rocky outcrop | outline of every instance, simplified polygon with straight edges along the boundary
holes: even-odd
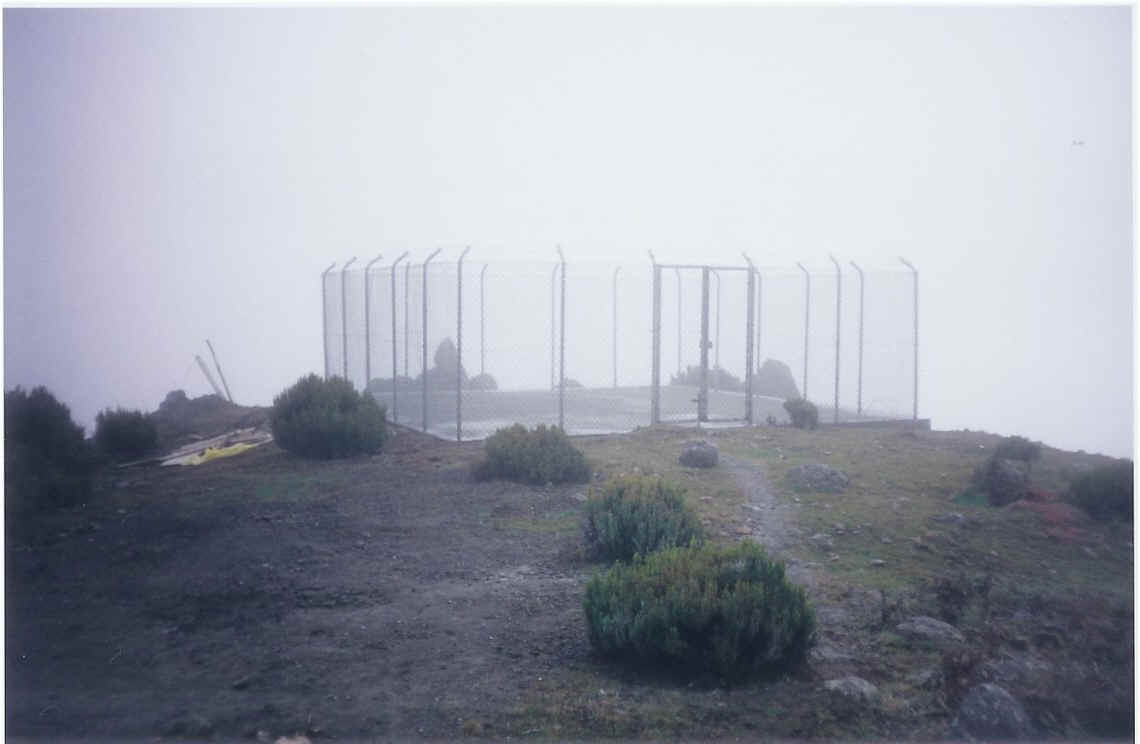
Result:
[[[896,626],[897,633],[910,640],[929,643],[939,647],[947,648],[956,646],[964,643],[965,639],[961,632],[953,626],[940,620],[927,616],[914,616]]]
[[[705,440],[695,440],[683,442],[679,460],[680,464],[690,467],[709,468],[716,466],[719,458],[718,450],[716,446]]]
[[[1022,705],[1003,688],[993,683],[981,683],[968,691],[952,724],[952,728],[957,735],[980,739],[1018,739],[1033,736],[1033,728],[1030,720]]]
[[[796,467],[789,471],[786,477],[789,483],[795,488],[810,491],[838,493],[846,489],[850,482],[848,476],[842,471],[824,464],[804,464]]]

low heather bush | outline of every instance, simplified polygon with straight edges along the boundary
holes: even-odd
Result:
[[[1022,461],[1031,467],[1032,462],[1040,458],[1041,454],[1041,445],[1020,436],[1010,436],[1002,439],[995,448],[992,456],[995,458],[1017,460]]]
[[[84,437],[83,428],[73,422],[69,408],[57,400],[45,387],[36,387],[29,393],[18,387],[4,395],[5,507],[10,512],[29,511],[73,504],[90,494],[90,477],[95,465],[94,453]]]
[[[97,414],[94,439],[96,447],[103,456],[115,461],[129,460],[142,457],[155,451],[158,445],[158,435],[154,420],[139,410],[127,410],[118,408],[114,410],[108,409]]]
[[[604,656],[639,665],[666,668],[689,675],[712,672],[729,681],[789,669],[803,660],[814,635],[814,614],[802,590],[786,580],[783,563],[769,558],[760,546],[749,540],[730,547],[705,546],[658,551],[630,565],[616,563],[608,572],[595,575],[586,585],[584,605],[588,636],[595,649]]]
[[[349,382],[339,377],[323,379],[311,373],[278,395],[274,400],[270,423],[274,439],[281,448],[303,457],[327,459],[374,453],[380,450],[387,436],[385,408],[379,405],[370,395],[357,392]]]
[[[1131,521],[1133,516],[1133,462],[1129,460],[1114,463],[1096,468],[1077,477],[1070,485],[1067,495],[1067,500],[1085,510],[1089,515],[1098,520],[1120,519],[1126,521]]]
[[[581,451],[574,447],[562,429],[540,425],[531,431],[518,423],[510,427],[498,430],[485,441],[485,458],[476,465],[474,475],[479,481],[500,478],[538,485],[549,483],[584,482],[590,478],[590,470]]]
[[[684,503],[684,489],[661,479],[642,476],[624,476],[612,480],[590,496],[586,503],[583,531],[587,550],[598,559],[629,561],[636,556],[671,547],[685,547],[700,541],[702,537],[702,529],[695,515]]]
[[[808,400],[801,398],[795,398],[784,402],[783,406],[790,416],[793,426],[803,429],[815,429],[818,425],[818,410],[816,406]]]

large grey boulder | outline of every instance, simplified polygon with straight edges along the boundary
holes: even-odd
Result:
[[[1022,705],[1003,688],[991,683],[981,683],[968,691],[952,724],[953,731],[958,735],[981,739],[1012,739],[1027,738],[1033,735],[1032,723]]]
[[[899,624],[895,629],[899,634],[910,640],[930,643],[938,647],[949,648],[964,643],[965,639],[961,632],[953,626],[940,620],[927,616],[914,616]]]
[[[842,471],[824,464],[804,464],[796,467],[789,471],[786,477],[789,483],[794,487],[805,490],[812,491],[838,493],[846,489],[850,482],[848,476]]]
[[[716,466],[718,462],[718,450],[714,444],[704,440],[691,440],[683,443],[679,460],[680,464],[690,467],[710,468]]]
[[[828,690],[862,703],[871,703],[878,697],[878,690],[873,684],[862,678],[855,676],[848,676],[841,678],[828,680],[823,687]]]

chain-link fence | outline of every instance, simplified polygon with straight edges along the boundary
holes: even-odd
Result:
[[[446,438],[479,439],[510,423],[560,425],[570,434],[622,432],[656,422],[692,422],[712,426],[788,420],[782,401],[802,394],[819,407],[821,423],[915,416],[916,275],[904,266],[835,265],[795,267],[624,265],[589,262],[481,262],[468,255],[447,260],[437,255],[353,263],[322,273],[326,375],[344,376],[386,406],[390,420]]]

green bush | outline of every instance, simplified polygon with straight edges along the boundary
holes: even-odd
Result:
[[[387,436],[385,408],[379,405],[370,395],[358,393],[348,381],[336,376],[325,380],[311,373],[275,397],[270,418],[271,431],[277,444],[284,449],[303,457],[326,459],[378,452]]]
[[[800,398],[795,398],[784,402],[783,406],[788,413],[794,426],[803,429],[815,429],[818,425],[818,411],[815,405],[806,399]]]
[[[5,502],[7,510],[14,512],[77,504],[90,493],[90,476],[95,466],[94,453],[84,437],[83,428],[73,422],[69,408],[60,402],[42,385],[29,393],[18,387],[4,394],[5,441]]]
[[[154,420],[140,411],[119,409],[100,411],[96,417],[95,444],[100,453],[111,460],[120,461],[140,458],[156,450],[158,445],[157,429]]]
[[[748,540],[730,547],[705,546],[670,549],[653,553],[631,565],[617,563],[606,573],[594,575],[586,585],[584,605],[589,640],[601,655],[640,665],[663,667],[689,674],[712,672],[732,681],[757,674],[783,671],[802,661],[814,637],[814,614],[802,590],[786,580],[783,563],[769,558],[760,546]]]
[[[685,547],[700,541],[704,535],[695,514],[684,503],[684,489],[657,478],[639,476],[614,478],[587,499],[583,529],[587,549],[598,558],[609,561],[615,560],[628,561],[636,556],[671,547]]]
[[[510,427],[498,430],[485,441],[485,458],[476,465],[474,475],[479,480],[501,478],[539,485],[548,483],[585,482],[590,478],[590,470],[582,453],[573,446],[566,435],[560,428],[540,425],[531,431],[518,423]]]
[[[1010,436],[1002,439],[995,448],[992,455],[994,458],[1024,461],[1030,467],[1033,462],[1041,457],[1041,445],[1020,436]]]
[[[1085,510],[1089,515],[1098,520],[1120,519],[1126,521],[1131,521],[1133,516],[1133,462],[1129,460],[1114,463],[1096,468],[1076,478],[1070,485],[1067,495],[1067,500]]]

